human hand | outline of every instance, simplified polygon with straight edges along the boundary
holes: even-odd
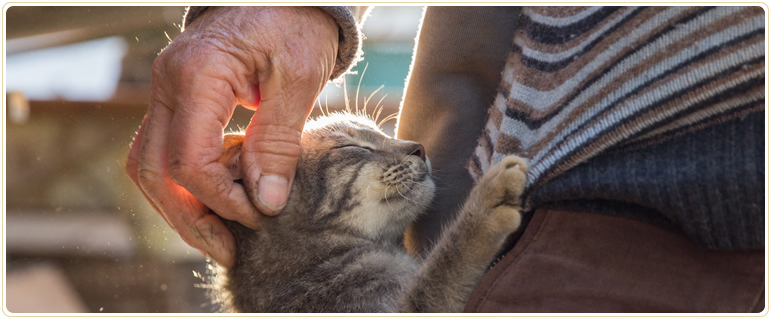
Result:
[[[153,62],[150,105],[132,145],[126,166],[128,174],[154,208],[186,243],[203,251],[220,264],[230,268],[234,262],[235,243],[232,235],[217,216],[209,213],[209,208],[224,218],[237,221],[256,230],[258,210],[269,215],[279,214],[285,204],[294,178],[303,126],[315,100],[330,76],[335,63],[338,43],[338,27],[333,18],[317,8],[294,7],[211,7],[190,24]],[[227,168],[218,161],[223,151],[223,129],[228,123],[237,104],[256,110],[247,128],[241,158],[242,176],[245,187],[233,182]]]

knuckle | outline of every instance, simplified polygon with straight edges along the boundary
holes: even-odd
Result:
[[[153,63],[151,69],[151,73],[153,77],[156,77],[165,73],[166,69],[166,66],[167,62],[166,62],[168,54],[167,50],[163,50],[153,61]]]
[[[163,77],[167,77],[171,75],[190,76],[196,74],[197,65],[191,55],[196,55],[188,49],[181,49],[173,43],[172,43],[157,56],[153,61],[151,72],[152,76],[157,79]],[[200,59],[200,56],[196,57]]]
[[[199,243],[203,237],[201,233],[194,227],[190,226],[188,233],[177,232],[182,240],[187,244],[192,247],[199,249],[204,249],[205,247]]]
[[[220,179],[213,185],[212,190],[216,198],[224,198],[228,196],[231,190],[232,186],[232,182],[226,179]]]
[[[191,220],[190,223],[185,226],[185,234],[181,234],[182,239],[191,246],[208,251],[216,237],[213,225],[209,224],[206,219],[199,218],[195,220]]]
[[[284,56],[276,56],[272,57],[273,61],[280,70],[281,77],[287,86],[299,86],[318,85],[319,81],[326,82],[323,76],[325,67],[323,61],[313,56],[309,56],[296,52],[289,52]]]
[[[298,63],[290,63],[286,70],[287,80],[288,82],[299,86],[303,86],[314,85],[323,78],[322,73],[319,67],[317,67],[317,64],[305,62]]]
[[[146,167],[140,165],[137,170],[137,181],[140,187],[147,192],[152,191],[160,179],[161,175],[159,171]]]
[[[257,153],[284,154],[292,156],[299,156],[300,152],[300,145],[302,136],[302,132],[293,127],[281,124],[279,120],[276,124],[255,125],[249,128],[245,134],[243,149],[245,153]]]
[[[188,162],[181,159],[170,159],[168,166],[168,171],[170,179],[177,184],[182,186],[186,185],[194,174],[191,173],[195,171],[195,167]]]
[[[252,144],[243,152],[247,155],[260,154],[268,154],[274,156],[297,159],[301,153],[299,145],[284,141],[260,141]]]

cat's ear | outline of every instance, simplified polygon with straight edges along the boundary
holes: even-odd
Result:
[[[244,137],[244,134],[231,133],[233,134],[225,134],[223,140],[223,153],[219,160],[219,162],[225,165],[230,173],[233,180],[241,180],[241,170],[239,164],[239,160]]]

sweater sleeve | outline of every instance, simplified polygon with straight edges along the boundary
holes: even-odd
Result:
[[[335,65],[329,80],[334,80],[340,77],[357,64],[356,63],[362,59],[362,41],[364,37],[361,31],[361,27],[369,12],[370,7],[344,6],[320,6],[319,8],[334,18],[339,28],[339,37],[338,50]],[[208,6],[191,6],[187,8],[183,21],[183,30],[188,25],[209,8]]]

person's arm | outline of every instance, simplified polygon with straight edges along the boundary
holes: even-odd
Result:
[[[279,213],[286,201],[294,177],[303,126],[317,96],[336,70],[340,27],[332,16],[320,8],[304,7],[211,7],[186,24],[185,30],[156,59],[153,65],[150,106],[132,146],[126,166],[127,172],[151,204],[188,244],[203,251],[224,266],[232,265],[235,247],[232,236],[217,215],[257,229],[255,218],[259,211],[271,215]],[[246,131],[244,150],[241,158],[244,162],[244,187],[232,181],[226,167],[218,161],[222,151],[223,130],[229,121],[237,103],[256,111]]]

